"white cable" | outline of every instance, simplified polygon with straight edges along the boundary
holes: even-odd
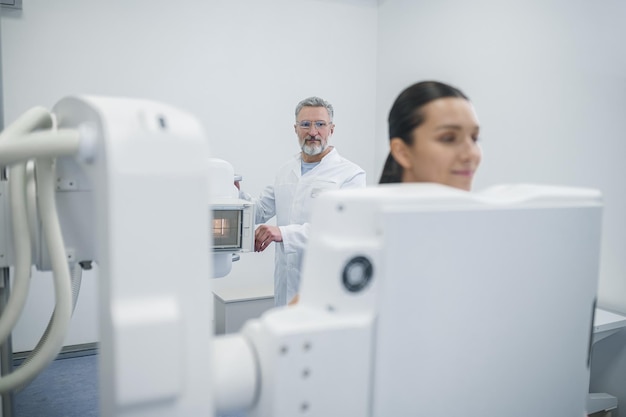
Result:
[[[12,291],[0,317],[0,344],[4,342],[10,335],[23,310],[28,294],[31,276],[31,266],[32,262],[31,243],[26,204],[25,182],[26,172],[26,164],[22,163],[11,167],[10,172],[9,193],[11,209],[11,223],[14,240],[14,250],[15,254],[14,267],[14,278]]]
[[[75,153],[80,142],[78,133],[74,131],[28,133],[36,129],[49,129],[54,124],[50,113],[45,108],[37,107],[26,112],[0,134],[0,164],[5,165],[21,162],[10,169],[10,187],[13,229],[16,259],[15,264],[14,294],[9,300],[0,320],[0,336],[10,331],[21,312],[29,284],[32,257],[26,205],[25,161],[33,156],[48,155],[65,155]],[[40,174],[38,183],[40,210],[44,234],[50,253],[55,284],[56,307],[48,330],[38,345],[38,351],[16,371],[0,378],[0,393],[10,391],[32,380],[56,357],[61,349],[74,306],[76,294],[72,294],[65,251],[56,209],[54,194],[54,171],[52,158],[38,162]]]
[[[8,140],[0,141],[0,165],[8,165],[34,158],[43,157],[51,157],[71,155],[78,153],[80,146],[80,135],[78,129],[61,129],[57,131],[45,131],[35,132],[28,134],[23,134],[18,137],[12,137]]]
[[[82,267],[77,263],[70,263],[69,269],[71,270],[72,303],[72,316],[77,303],[78,298],[82,281]],[[22,366],[31,361],[37,356],[42,348],[46,343],[51,332],[55,325],[54,321],[55,315],[53,314],[50,319],[43,335],[40,339],[36,346],[29,354],[22,364]],[[16,392],[26,387],[37,375],[33,374],[31,379],[24,381],[23,385],[17,388],[16,387]]]
[[[53,315],[53,322],[47,340],[43,343],[39,352],[30,362],[22,364],[19,368],[10,374],[0,378],[0,393],[9,392],[23,385],[34,378],[38,374],[56,357],[62,348],[66,332],[70,322],[72,311],[72,293],[69,270],[60,226],[56,209],[54,189],[54,171],[52,159],[43,159],[36,162],[39,211],[41,217],[44,235],[49,251],[54,276],[56,305]]]
[[[0,142],[7,140],[13,141],[18,137],[38,129],[50,129],[53,124],[51,113],[46,109],[42,107],[33,107],[24,113],[8,126],[0,133]]]
[[[0,343],[4,341],[10,334],[22,311],[25,304],[30,283],[32,258],[31,244],[26,205],[25,183],[26,179],[26,163],[21,163],[10,168],[9,177],[9,195],[11,203],[11,218],[15,257],[13,288],[13,292],[10,296],[0,316]],[[11,143],[15,137],[20,137],[35,129],[52,127],[53,121],[50,114],[44,107],[35,107],[24,113],[19,118],[0,133],[0,145]]]

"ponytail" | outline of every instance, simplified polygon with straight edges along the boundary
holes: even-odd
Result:
[[[390,152],[386,160],[379,182],[379,184],[392,183],[398,183],[402,182],[403,169],[398,163],[395,159]]]

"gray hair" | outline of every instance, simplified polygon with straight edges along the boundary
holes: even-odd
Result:
[[[296,107],[295,112],[296,120],[299,113],[303,107],[325,107],[330,117],[330,122],[333,122],[334,112],[333,107],[330,103],[323,99],[318,97],[313,96],[300,101]]]

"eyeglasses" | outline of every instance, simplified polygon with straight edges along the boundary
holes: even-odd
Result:
[[[317,121],[311,122],[313,121],[302,120],[304,121],[297,122],[297,126],[301,128],[301,129],[308,130],[312,128],[312,126],[314,126],[316,130],[321,130],[325,128],[330,124],[324,121]]]

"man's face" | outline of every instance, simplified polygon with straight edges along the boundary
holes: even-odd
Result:
[[[320,154],[326,150],[328,146],[328,141],[334,130],[334,125],[331,121],[328,112],[325,107],[303,107],[298,114],[296,120],[294,127],[299,140],[299,144],[303,152],[308,155],[312,156]],[[308,127],[303,127],[301,122],[307,122]]]

